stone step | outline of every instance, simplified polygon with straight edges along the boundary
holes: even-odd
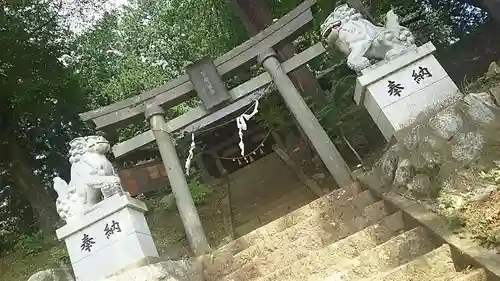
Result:
[[[423,255],[433,249],[431,238],[423,227],[418,227],[394,237],[388,241],[369,250],[363,252],[355,259],[349,260],[345,260],[332,267],[317,266],[313,275],[306,279],[300,279],[309,281],[338,280],[348,281],[372,277],[381,272],[391,270],[414,259],[419,256]]]
[[[457,274],[455,270],[454,263],[452,259],[450,248],[448,244],[445,244],[440,247],[428,253],[394,269],[380,274],[372,278],[366,279],[362,279],[368,281],[411,281],[415,280],[422,281],[432,281],[438,278],[455,275]]]
[[[304,189],[301,194],[296,193],[292,196],[287,196],[288,201],[282,202],[274,202],[266,207],[266,212],[262,213],[254,212],[256,213],[252,214],[253,219],[249,220],[245,223],[235,228],[235,232],[238,237],[244,236],[246,234],[266,224],[271,222],[276,219],[285,215],[309,203],[314,200],[314,196],[311,192],[307,193]]]
[[[389,211],[387,210],[383,201],[379,201],[364,208],[362,212],[351,213],[350,216],[339,222],[331,222],[323,218],[312,218],[273,236],[268,244],[261,243],[252,251],[245,250],[237,255],[238,261],[235,265],[236,271],[226,276],[223,280],[246,280],[258,278],[266,275],[279,269],[287,266],[298,260],[308,256],[313,251],[318,250],[357,232],[381,220],[389,215]]]
[[[318,211],[323,209],[330,204],[344,201],[359,194],[363,191],[358,182],[353,184],[344,188],[335,190],[330,193],[329,194],[317,199],[306,205],[268,224],[226,244],[219,248],[213,253],[220,254],[235,254],[255,244],[264,237],[268,236],[283,230],[294,223],[296,223],[306,218],[311,216],[311,213],[317,213]]]
[[[298,197],[303,201],[307,199],[314,199],[314,195],[302,188],[295,188],[291,190],[277,199],[270,201],[266,202],[261,205],[256,207],[254,211],[247,213],[238,213],[234,215],[234,220],[235,224],[242,225],[250,221],[256,217],[262,216],[278,206],[279,206],[296,201]]]
[[[318,235],[335,232],[335,228],[331,227],[331,223],[342,221],[348,222],[362,213],[365,207],[370,205],[376,201],[368,190],[355,197],[345,200],[332,202],[330,206],[325,206],[322,208],[318,208],[310,211],[308,217],[304,216],[301,221],[293,224],[288,224],[286,220],[280,222],[281,224],[288,227],[284,227],[282,231],[270,234],[251,246],[235,255],[215,255],[211,261],[205,263],[206,267],[205,276],[208,280],[216,280],[238,269],[251,260],[256,255],[263,253],[272,251],[283,246],[287,246],[293,241],[303,236],[311,233],[311,227],[314,227],[314,231],[319,231]],[[326,222],[328,223],[320,223],[320,221]],[[267,228],[268,224],[263,228]],[[286,218],[287,216],[281,217]],[[277,222],[275,221],[270,224]]]
[[[293,280],[305,280],[311,275],[329,267],[333,267],[343,260],[348,260],[356,258],[363,252],[368,250],[389,240],[403,231],[404,225],[402,211],[397,212],[384,218],[378,222],[350,236],[332,244],[320,250],[313,251],[308,253],[307,257],[298,260],[286,267],[282,267],[276,260],[276,270],[262,273],[261,274],[269,273],[262,278],[256,279],[260,281]]]
[[[484,269],[477,269],[469,271],[457,273],[440,278],[434,280],[437,281],[487,281],[487,277],[486,273]]]

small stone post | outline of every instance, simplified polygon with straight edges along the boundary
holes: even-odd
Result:
[[[167,174],[181,219],[187,235],[190,246],[196,256],[199,256],[209,252],[210,248],[203,228],[193,200],[179,159],[172,139],[166,130],[165,112],[161,107],[154,103],[148,104],[145,112],[146,118],[149,122],[157,143]]]
[[[347,186],[352,183],[352,179],[350,175],[350,169],[310,109],[282,67],[276,56],[275,50],[269,49],[268,51],[259,55],[258,60],[269,73],[283,98],[287,106],[294,116],[302,129],[308,137],[315,148],[320,157],[340,188]]]

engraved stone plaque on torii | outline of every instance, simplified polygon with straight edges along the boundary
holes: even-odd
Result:
[[[208,58],[203,58],[188,66],[186,69],[190,79],[200,99],[201,99],[207,110],[210,110],[217,107],[230,99],[230,95],[221,78],[212,60]]]

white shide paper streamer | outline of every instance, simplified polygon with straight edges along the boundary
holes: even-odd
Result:
[[[191,136],[192,141],[190,147],[189,154],[186,160],[185,165],[185,170],[186,176],[189,176],[190,172],[190,167],[191,161],[193,157],[193,153],[195,146],[195,142],[194,133],[192,133]]]
[[[241,151],[241,156],[245,157],[245,146],[243,140],[243,131],[247,130],[247,126],[246,121],[247,121],[253,117],[254,115],[258,113],[258,109],[259,101],[255,100],[254,108],[252,112],[249,114],[244,113],[237,118],[236,121],[238,130],[238,134],[240,138],[239,146]]]

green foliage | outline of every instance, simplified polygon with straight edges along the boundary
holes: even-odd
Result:
[[[35,215],[39,227],[48,234],[53,234],[53,227],[58,219],[52,196],[48,190],[52,183],[51,179],[54,174],[67,169],[67,160],[65,156],[69,140],[77,135],[89,132],[79,119],[77,113],[86,110],[86,99],[80,87],[80,83],[59,59],[70,50],[70,31],[59,24],[58,15],[59,9],[50,1],[3,1],[0,5],[0,24],[2,28],[0,43],[4,51],[0,53],[0,144],[0,149],[5,152],[0,155],[1,184],[0,189],[0,213],[11,214],[3,221],[10,226],[23,225],[22,220],[33,221],[26,214]],[[23,230],[10,231],[10,233],[31,233]],[[31,205],[29,212],[26,204]]]
[[[174,210],[169,208],[169,206],[168,206],[162,202],[162,200],[163,196],[151,196],[153,197],[148,197],[144,199],[143,200],[147,207],[149,212],[156,212],[171,211]],[[175,207],[175,204],[173,204],[173,207]]]
[[[69,267],[71,266],[71,262],[66,247],[64,243],[62,243],[53,247],[52,247],[48,250],[49,262],[54,265],[61,266],[59,265],[64,264]]]
[[[197,204],[203,204],[208,197],[213,191],[211,186],[200,181],[199,178],[194,178],[188,183],[191,194],[193,198],[194,203]]]
[[[287,129],[294,124],[293,119],[282,99],[279,93],[273,93],[267,95],[265,99],[262,100],[259,110],[259,114],[255,117],[257,121],[269,130],[278,131]]]
[[[332,70],[321,79],[327,81],[329,86],[327,103],[315,111],[316,116],[325,129],[327,133],[332,140],[343,153],[344,157],[348,163],[359,164],[359,163],[346,144],[345,139],[353,146],[357,153],[364,159],[375,151],[383,146],[384,141],[379,130],[368,113],[363,108],[356,105],[353,98],[354,94],[354,87],[356,79],[356,75],[347,68],[342,58],[337,66],[334,66]]]
[[[0,62],[0,145],[3,152],[0,156],[0,254],[9,253],[7,263],[13,270],[2,276],[7,280],[26,280],[30,273],[47,266],[57,266],[61,262],[70,264],[64,244],[44,249],[43,237],[37,232],[36,222],[53,219],[37,212],[36,203],[44,207],[53,206],[51,180],[55,173],[68,179],[67,143],[74,137],[95,132],[80,121],[77,113],[109,104],[161,85],[183,73],[186,65],[204,56],[215,58],[249,38],[232,7],[232,1],[220,0],[176,0],[168,1],[132,0],[127,8],[108,12],[90,28],[74,35],[66,26],[72,20],[59,6],[59,1],[4,1],[0,3],[0,24],[2,28]],[[370,141],[370,146],[374,146],[373,132],[378,130],[369,116],[354,105],[352,99],[355,76],[344,64],[344,55],[332,48],[309,64],[314,73],[321,73],[328,68],[333,70],[321,79],[329,93],[327,103],[314,110],[336,145],[343,145],[342,134],[358,148]],[[459,0],[399,1],[371,2],[370,11],[380,21],[391,6],[401,15],[421,14],[409,27],[415,33],[419,43],[431,40],[437,45],[445,45],[469,31],[473,25],[484,19],[484,13],[465,13]],[[262,101],[258,118],[268,129],[283,130],[293,124],[293,120],[278,94],[272,94]],[[319,25],[340,1],[320,0],[314,8],[314,20],[310,30],[294,41],[298,52],[322,40],[319,34]],[[195,204],[203,204],[212,192],[212,187],[201,182],[198,174],[188,181]],[[286,1],[273,0],[267,1],[276,19],[297,7],[301,0]],[[175,240],[185,239],[182,233],[171,234],[164,228],[151,229],[155,240],[166,248],[173,241],[164,238],[171,237]],[[123,140],[146,130],[146,122],[119,129],[117,139]],[[167,118],[175,117],[198,105],[197,101],[189,100],[167,111]],[[230,78],[228,84],[232,87],[247,80],[260,71],[255,65],[249,71]],[[103,1],[75,0],[70,10],[80,12]],[[161,197],[153,197],[148,204],[153,210],[162,211]],[[488,243],[498,244],[498,236],[489,233],[480,238]],[[481,79],[475,86],[483,87],[489,82]],[[18,157],[14,157],[13,148],[18,149]]]
[[[213,191],[212,187],[208,184],[203,183],[200,179],[201,175],[198,173],[194,173],[188,181],[188,186],[192,197],[195,204],[203,204],[212,193]],[[176,209],[175,199],[170,205],[166,204],[163,200],[167,194],[156,194],[151,196],[147,196],[144,200],[150,212],[170,212]]]
[[[40,234],[35,234],[31,235],[21,234],[21,235],[18,240],[16,245],[16,249],[20,251],[26,256],[32,256],[42,251],[43,247],[42,239]]]
[[[96,108],[104,103],[109,104],[135,95],[161,85],[183,73],[186,66],[192,62],[204,56],[215,58],[243,41],[245,34],[241,24],[231,12],[231,1],[211,0],[198,0],[150,1],[137,1],[123,10],[107,12],[97,24],[77,38],[74,44],[75,50],[65,59],[85,82],[87,87],[94,91],[90,101],[91,107]],[[193,100],[170,109],[167,113],[168,118],[176,117],[198,104]],[[120,130],[120,140],[124,140],[145,130],[145,125],[132,125]]]
[[[167,1],[133,0],[126,9],[109,11],[91,27],[78,34],[73,34],[66,24],[71,20],[60,8],[59,1],[3,1],[0,5],[0,24],[3,28],[0,43],[4,50],[0,54],[0,147],[4,152],[0,157],[1,184],[0,189],[0,252],[9,251],[19,238],[18,249],[31,255],[38,251],[37,236],[32,234],[36,222],[55,219],[40,213],[36,206],[40,201],[42,206],[52,206],[51,180],[55,173],[68,178],[69,172],[66,154],[68,140],[94,131],[81,122],[77,113],[112,103],[148,90],[180,75],[188,64],[204,56],[215,58],[228,51],[248,38],[241,22],[233,11],[232,1],[218,0],[177,0]],[[327,69],[334,69],[322,79],[329,91],[328,102],[314,111],[336,144],[343,144],[342,135],[357,144],[372,138],[371,131],[377,130],[369,116],[354,105],[352,98],[355,75],[345,67],[343,54],[332,48],[326,53],[309,64],[314,73],[320,73]],[[472,26],[485,18],[483,13],[464,8],[463,1],[419,1],[399,0],[395,2],[371,2],[369,8],[379,22],[390,7],[401,15],[420,14],[409,26],[415,33],[420,43],[431,40],[436,44],[444,45],[468,32]],[[277,94],[263,100],[258,119],[269,129],[282,130],[291,126],[293,119]],[[319,0],[314,9],[314,20],[310,30],[293,42],[300,51],[321,40],[318,26],[341,1]],[[300,0],[287,1],[273,0],[267,2],[276,19],[298,6]],[[196,202],[201,204],[211,192],[211,187],[204,184],[196,177],[188,182]],[[144,122],[118,130],[118,139],[123,140],[144,131],[148,125]],[[190,100],[167,111],[167,118],[173,118],[194,107],[198,102]],[[103,1],[75,0],[71,11],[84,11],[95,3],[99,6]],[[231,78],[229,84],[233,86],[258,72],[256,66],[248,71]],[[56,251],[54,255],[63,258],[63,254]]]

